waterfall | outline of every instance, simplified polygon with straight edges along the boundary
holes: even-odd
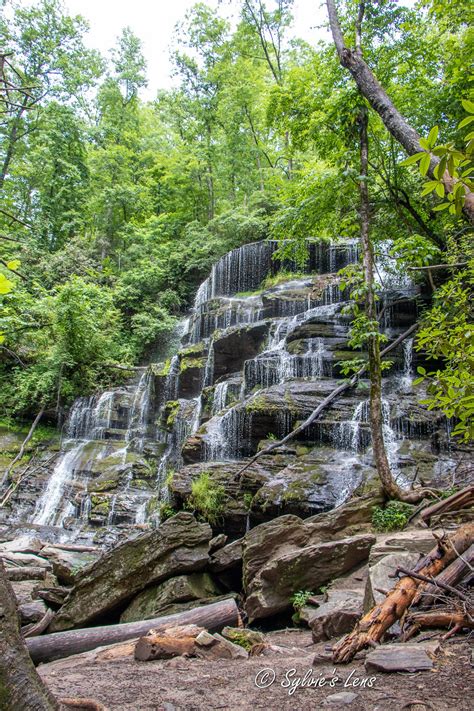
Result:
[[[413,380],[412,376],[413,346],[414,339],[410,338],[403,341],[403,368],[401,382],[402,387],[405,391],[410,390]]]
[[[214,391],[212,409],[212,415],[215,415],[225,409],[227,401],[228,387],[228,381],[223,382],[219,383],[215,386]]]

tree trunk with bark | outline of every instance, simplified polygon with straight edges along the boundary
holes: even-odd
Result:
[[[152,629],[158,632],[172,626],[194,624],[200,626],[210,631],[220,631],[224,626],[238,627],[241,623],[238,607],[234,599],[231,598],[207,605],[201,606],[179,613],[141,621],[54,633],[28,639],[27,644],[31,657],[36,664],[46,662],[91,650],[104,645],[110,645],[142,636],[146,634]]]
[[[0,708],[6,711],[54,711],[60,707],[38,675],[19,631],[20,624],[13,590],[7,578],[3,563],[0,559]]]
[[[393,479],[383,436],[382,387],[381,359],[380,350],[380,337],[378,331],[374,273],[374,256],[372,243],[370,237],[370,208],[368,186],[368,158],[369,152],[367,128],[368,124],[368,117],[367,110],[364,106],[359,113],[360,171],[359,189],[360,199],[360,238],[362,250],[364,275],[366,290],[366,315],[370,322],[370,329],[373,335],[369,336],[368,345],[370,389],[370,413],[369,418],[373,452],[376,468],[381,481],[384,492],[388,498],[402,499],[402,492]]]
[[[355,81],[360,92],[366,99],[370,105],[379,115],[388,131],[403,147],[410,156],[424,150],[420,144],[420,136],[397,109],[363,58],[360,46],[360,38],[355,51],[345,45],[334,0],[326,0],[330,26],[335,46],[342,66],[348,69]],[[474,224],[474,193],[467,190],[465,197],[464,212],[470,221]],[[457,181],[451,177],[447,170],[441,178],[447,192],[451,193]],[[431,158],[428,173],[431,178],[435,178],[433,171],[439,163],[439,159],[435,155],[430,154]],[[358,20],[360,26],[360,18]]]

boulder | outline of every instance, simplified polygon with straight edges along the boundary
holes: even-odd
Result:
[[[399,552],[387,555],[374,564],[369,567],[369,572],[365,591],[364,602],[364,610],[368,611],[377,603],[381,602],[385,599],[385,595],[383,591],[388,591],[393,588],[395,582],[393,576],[398,566],[408,569],[413,568],[419,559],[419,555],[414,552]]]
[[[274,556],[315,543],[329,541],[339,538],[344,538],[365,530],[371,530],[371,522],[373,507],[382,503],[382,497],[374,494],[368,494],[351,500],[331,511],[313,516],[303,520],[297,516],[291,515],[280,516],[253,528],[245,535],[243,542],[244,588],[248,587],[256,574],[267,561]]]
[[[318,607],[305,606],[300,612],[300,619],[306,621],[312,631],[312,638],[314,643],[340,636],[352,630],[355,624],[363,614],[363,590],[334,590],[327,594],[327,600]]]
[[[299,590],[315,590],[331,580],[345,573],[368,558],[370,549],[375,541],[375,537],[367,534],[324,543],[319,543],[297,547],[284,551],[284,546],[273,556],[266,560],[246,588],[247,595],[245,608],[250,620],[268,617],[289,609],[292,595]]]
[[[110,611],[122,608],[135,595],[149,585],[162,582],[168,578],[190,572],[203,570],[208,562],[208,545],[212,535],[211,527],[206,523],[198,523],[191,513],[182,512],[164,522],[158,529],[144,534],[113,549],[76,577],[76,584],[49,628],[49,632],[64,630],[86,625],[96,620]]]
[[[19,611],[22,625],[37,622],[43,618],[47,611],[47,607],[43,600],[34,600],[20,605],[19,606]]]
[[[121,623],[154,618],[164,614],[168,615],[184,609],[179,603],[198,602],[202,604],[207,601],[211,602],[215,597],[220,595],[221,591],[216,585],[208,573],[195,573],[188,575],[183,575],[171,578],[160,584],[148,587],[136,596],[121,615]]]
[[[210,571],[214,573],[219,573],[240,567],[242,564],[242,539],[237,539],[216,551],[211,555],[209,567]]]
[[[48,559],[52,565],[53,571],[61,585],[73,585],[76,576],[82,569],[96,561],[101,554],[98,552],[70,551],[46,546],[41,550],[41,555]]]

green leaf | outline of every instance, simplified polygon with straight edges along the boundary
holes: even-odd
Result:
[[[451,205],[447,202],[445,203],[439,204],[432,208],[436,212],[445,210],[449,208],[450,206]]]
[[[445,156],[448,150],[446,146],[442,145],[433,148],[432,153],[437,156]]]
[[[430,131],[428,137],[427,136],[427,141],[429,148],[432,148],[435,144],[437,140],[439,133],[439,128],[438,126],[434,126]]]
[[[474,121],[474,116],[468,116],[461,120],[458,125],[458,129],[461,129],[469,125]]]
[[[21,265],[21,264],[20,260],[12,260],[6,263],[7,268],[13,271],[16,271]]]
[[[428,151],[430,150],[430,146],[427,139],[423,138],[420,138],[419,142],[422,148],[426,150],[424,151]]]
[[[400,163],[401,166],[408,166],[413,164],[419,161],[425,154],[425,152],[420,152],[410,156]]]
[[[422,197],[432,192],[436,189],[438,184],[437,181],[428,181],[425,185],[421,193]]]
[[[469,100],[465,99],[463,101],[462,99],[462,104],[465,110],[469,113],[474,114],[474,102],[473,102]]]
[[[437,195],[441,198],[443,198],[445,194],[445,189],[443,184],[442,183],[438,183],[436,186],[436,191]]]
[[[424,177],[427,173],[430,165],[430,160],[431,160],[430,156],[427,152],[423,157],[420,162],[420,172]]]
[[[11,292],[13,288],[13,283],[9,280],[2,274],[0,272],[0,294],[7,294]]]
[[[421,375],[426,375],[426,369],[424,367],[420,366],[417,367],[417,372]]]

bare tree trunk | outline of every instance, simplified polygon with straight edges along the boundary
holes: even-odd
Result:
[[[368,338],[369,371],[370,385],[370,426],[374,459],[377,471],[381,481],[384,492],[388,498],[402,498],[402,492],[393,479],[386,451],[383,435],[382,390],[382,381],[380,347],[375,296],[374,263],[373,248],[370,237],[370,210],[368,186],[368,136],[367,132],[368,118],[367,109],[363,107],[359,115],[360,159],[360,179],[359,183],[360,203],[360,235],[363,258],[364,275],[367,294],[366,299],[366,315],[370,322],[370,331],[375,333]]]
[[[416,130],[411,127],[395,106],[363,58],[359,43],[354,51],[345,45],[334,0],[326,0],[331,31],[341,65],[349,70],[355,81],[361,94],[366,98],[370,105],[380,116],[387,129],[391,134],[405,149],[410,156],[424,150],[420,144],[420,137]],[[470,221],[474,223],[474,194],[466,189],[464,212]],[[449,171],[445,171],[442,180],[447,192],[452,192],[457,181],[450,176]],[[428,174],[433,178],[433,172],[440,160],[432,154]]]
[[[0,708],[6,711],[51,711],[58,710],[59,706],[38,675],[19,631],[19,620],[13,591],[7,579],[3,563],[0,559],[0,704]]]

